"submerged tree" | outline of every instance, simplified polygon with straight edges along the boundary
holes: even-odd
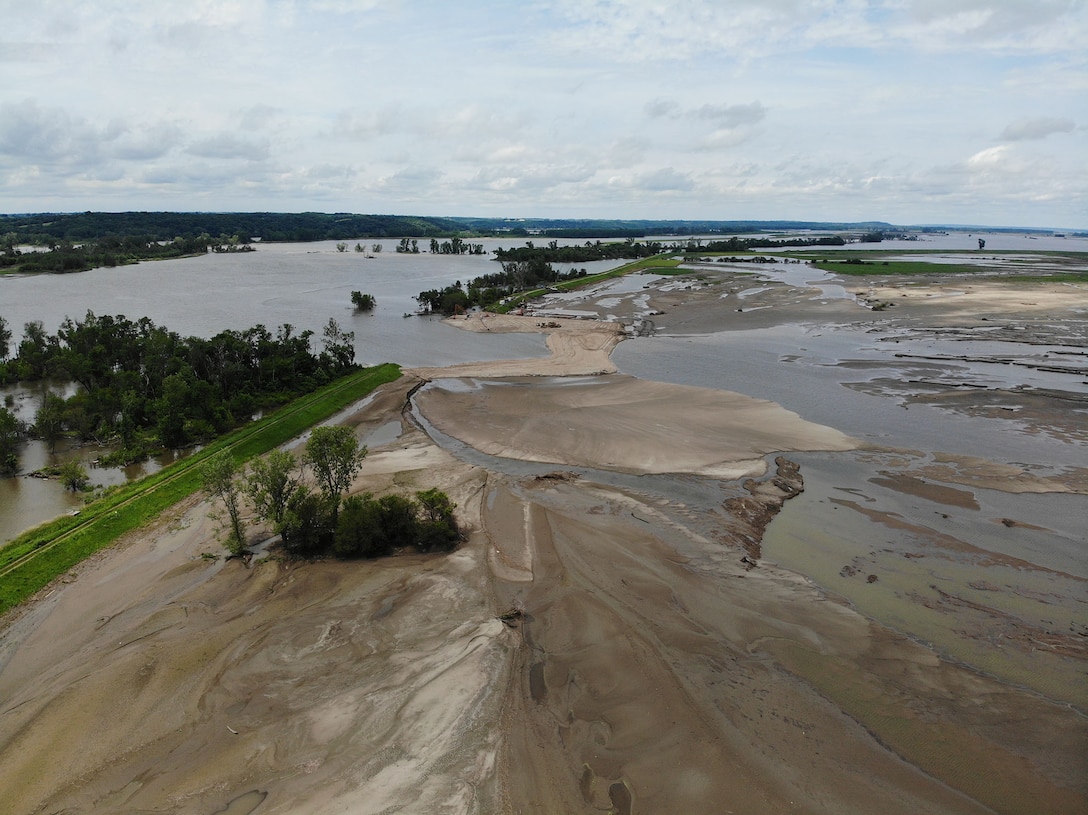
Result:
[[[12,338],[12,333],[5,319],[0,315],[0,361],[6,359],[9,352],[10,342]]]
[[[351,300],[356,311],[371,311],[376,305],[376,300],[372,295],[363,293],[359,291],[351,291]]]
[[[18,457],[16,452],[22,436],[22,427],[15,414],[5,407],[0,406],[0,474],[12,474],[18,470]]]
[[[334,318],[330,318],[323,330],[322,339],[325,357],[333,362],[338,371],[346,371],[352,367],[354,360],[354,332],[343,331],[339,324]]]
[[[89,483],[89,474],[79,461],[73,459],[66,462],[60,466],[59,471],[60,480],[66,489],[75,492],[83,491]]]
[[[34,424],[34,432],[37,436],[48,444],[51,453],[55,452],[57,441],[62,437],[64,430],[64,422],[65,402],[61,397],[47,390],[35,415]]]

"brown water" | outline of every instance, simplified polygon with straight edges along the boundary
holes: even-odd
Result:
[[[306,244],[264,244],[254,253],[205,255],[201,257],[161,261],[67,275],[0,276],[0,315],[8,322],[16,345],[27,322],[40,319],[48,332],[55,332],[65,317],[80,319],[90,310],[97,314],[123,315],[134,320],[145,317],[183,335],[210,336],[227,329],[243,329],[260,323],[273,330],[286,322],[319,335],[330,316],[355,335],[356,361],[362,364],[393,362],[406,366],[443,365],[461,362],[546,355],[542,339],[537,335],[506,335],[500,340],[485,334],[450,331],[436,318],[403,318],[418,308],[415,294],[496,271],[497,265],[486,256],[405,255],[394,252],[395,241],[384,241],[382,253],[337,252],[332,241]],[[82,499],[64,491],[57,482],[21,477],[0,479],[0,544],[25,529],[79,507]],[[90,472],[92,485],[110,485],[156,470],[162,463],[149,462],[127,469],[95,469],[92,464],[103,448],[59,448],[54,455],[38,442],[28,441],[21,453],[21,474],[77,457]],[[17,397],[15,408],[23,420],[32,420],[39,393],[9,388]],[[354,289],[374,295],[377,308],[367,315],[355,314],[349,296]],[[483,241],[488,252],[513,241]],[[583,265],[591,272],[619,264],[601,263]]]

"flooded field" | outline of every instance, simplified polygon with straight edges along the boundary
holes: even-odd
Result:
[[[85,565],[77,577],[9,622],[0,650],[0,696],[11,700],[0,726],[0,782],[19,811],[145,812],[172,806],[199,812],[527,812],[1082,813],[1088,805],[1088,684],[1088,581],[1082,520],[1088,512],[1086,289],[1083,285],[1026,286],[938,277],[917,281],[833,279],[802,263],[724,264],[713,261],[673,277],[633,276],[576,294],[548,296],[530,316],[460,319],[434,328],[489,344],[487,359],[416,369],[343,418],[372,448],[353,490],[377,493],[437,486],[452,496],[469,535],[457,553],[362,562],[221,561],[205,504],[191,500],[145,534]],[[876,312],[866,305],[874,290],[895,292],[896,306]],[[601,327],[569,315],[607,316],[620,327]],[[524,344],[552,355],[517,359]]]

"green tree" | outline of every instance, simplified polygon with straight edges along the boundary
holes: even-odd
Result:
[[[87,486],[89,482],[89,474],[79,461],[73,459],[62,464],[59,469],[59,475],[61,482],[65,488],[74,492],[78,492],[84,490]]]
[[[334,541],[334,551],[340,557],[363,557],[372,558],[389,554],[393,547],[382,522],[382,511],[380,505],[368,494],[363,496],[349,496],[344,502],[339,514]]]
[[[245,549],[245,522],[242,516],[241,498],[242,494],[236,479],[237,467],[229,452],[224,451],[211,457],[202,465],[201,472],[203,489],[210,498],[219,500],[222,504],[227,516],[226,526],[227,536],[223,544],[232,555],[240,555]]]
[[[169,374],[163,381],[161,394],[155,405],[157,417],[156,428],[160,442],[164,447],[175,448],[181,447],[186,442],[185,425],[188,404],[192,391],[190,379],[179,373]]]
[[[455,547],[461,536],[453,514],[456,504],[450,500],[447,494],[433,488],[428,490],[416,492],[416,503],[420,517],[416,537],[416,546],[421,551],[449,550]]]
[[[10,346],[10,342],[12,338],[12,333],[5,319],[0,315],[0,360],[6,359],[9,353]]]
[[[344,332],[334,318],[330,318],[323,331],[323,343],[325,355],[332,360],[339,370],[345,370],[353,365],[354,359],[354,332]]]
[[[363,293],[359,291],[351,291],[351,300],[356,311],[372,311],[376,304],[376,300],[372,295]]]
[[[445,521],[453,517],[453,511],[456,507],[447,494],[435,488],[417,492],[416,497],[421,514],[426,521]]]
[[[34,433],[49,445],[50,453],[55,452],[56,444],[63,434],[65,415],[65,402],[61,397],[47,390],[35,415],[34,424]]]
[[[0,407],[0,473],[9,474],[18,471],[18,462],[17,449],[22,436],[22,430],[21,425],[14,413],[4,407]]]
[[[283,450],[273,450],[266,456],[254,459],[250,465],[244,488],[258,515],[267,520],[281,534],[289,501],[300,484],[300,475],[296,469],[295,457]]]
[[[312,492],[303,485],[297,485],[289,497],[281,526],[281,531],[284,547],[293,554],[307,556],[318,554],[326,549],[332,541],[332,531],[334,527],[332,512],[327,501],[321,496]]]
[[[348,490],[360,468],[367,451],[365,446],[361,447],[351,429],[343,426],[321,426],[313,429],[305,447],[304,462],[310,466],[319,489],[330,507],[335,519],[341,495]]]

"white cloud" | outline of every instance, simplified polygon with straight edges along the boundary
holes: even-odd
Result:
[[[677,171],[670,166],[652,171],[630,174],[615,175],[608,179],[608,184],[611,188],[655,192],[684,192],[694,190],[695,184],[689,174]]]
[[[1039,140],[1058,133],[1072,133],[1076,126],[1072,119],[1061,117],[1036,117],[1034,118],[1022,118],[1008,125],[1003,131],[999,138],[1004,141]]]
[[[741,125],[748,125],[757,123],[765,119],[766,111],[761,102],[757,101],[749,104],[717,105],[708,104],[702,106],[693,112],[698,118],[711,120],[725,128],[735,128]]]
[[[229,133],[220,133],[197,140],[187,147],[187,153],[204,158],[225,159],[262,160],[269,156],[269,148],[267,144],[239,137]]]
[[[607,217],[844,217],[1076,226],[1088,218],[1088,182],[1083,180],[1086,128],[1077,124],[1088,84],[1088,4],[1080,0],[695,0],[539,0],[437,4],[420,0],[54,0],[0,0],[0,182],[7,208],[134,208],[243,206],[430,213],[577,214]]]
[[[970,157],[966,161],[967,166],[971,168],[991,168],[1001,166],[1009,154],[1009,148],[1003,145],[983,149]]]

